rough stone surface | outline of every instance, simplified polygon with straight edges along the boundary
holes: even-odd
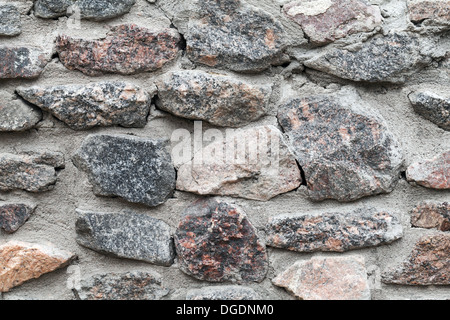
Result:
[[[348,256],[346,257],[314,257],[310,260],[297,262],[275,278],[272,282],[276,285],[286,289],[296,297],[303,300],[370,300],[371,296],[367,279],[367,273],[365,266],[364,258],[357,256]]]
[[[141,214],[130,213],[122,214],[100,213],[85,212],[78,210],[78,218],[76,222],[77,242],[81,245],[99,252],[123,258],[139,260],[159,265],[168,266],[172,265],[174,258],[173,242],[171,234],[170,226],[160,220]]]
[[[57,180],[56,169],[64,168],[64,158],[62,154],[58,153],[46,152],[48,153],[11,154],[5,153],[0,154],[0,191],[9,191],[19,189],[25,190],[31,192],[42,192],[52,190]]]
[[[13,203],[15,204],[0,204],[0,229],[2,229],[8,233],[13,233],[19,229],[30,217],[34,212],[36,206],[32,206],[25,204]]]
[[[38,278],[42,275],[48,273],[65,266],[75,257],[72,253],[58,249],[52,245],[44,245],[28,243],[16,241],[12,241],[0,246],[0,292],[7,292],[14,287],[16,287],[29,280]]]
[[[281,24],[275,20],[273,16],[261,10],[246,4],[238,0],[205,0],[200,2],[199,19],[191,19],[186,37],[187,45],[187,55],[193,62],[217,68],[225,68],[240,72],[252,72],[266,70],[270,65],[279,63],[284,49],[283,28]]]
[[[37,17],[44,18],[55,18],[60,17],[66,15],[68,8],[76,2],[75,0],[37,0],[34,4],[34,13]]]
[[[157,206],[165,202],[172,194],[175,187],[175,171],[168,148],[168,141],[146,139],[123,135],[90,135],[84,142],[73,158],[74,164],[81,170],[87,173],[89,180],[93,186],[93,190],[96,195],[110,197],[119,197],[134,203],[141,203],[150,206]]]
[[[351,201],[367,196],[391,192],[398,180],[398,176],[403,163],[403,156],[396,140],[387,128],[383,119],[366,106],[359,96],[354,96],[349,92],[342,92],[334,96],[315,96],[292,100],[280,107],[278,113],[278,120],[288,137],[298,161],[305,174],[309,195],[313,200],[336,199],[340,201]]]
[[[169,290],[162,286],[160,274],[138,271],[119,274],[107,274],[95,275],[88,279],[82,281],[80,289],[75,291],[77,296],[80,300],[159,300],[168,294]]]
[[[376,6],[368,5],[366,1],[354,0],[301,0],[286,4],[283,9],[285,15],[300,25],[303,31],[312,43],[317,44],[326,44],[355,33],[372,31],[381,24],[382,18],[380,9]]]
[[[36,108],[31,107],[19,100],[13,100],[13,96],[6,93],[0,92],[0,132],[13,132],[24,131],[29,130],[35,127],[38,122],[42,119],[42,113]]]
[[[285,144],[280,131],[272,126],[263,126],[240,131],[226,137],[225,141],[214,142],[202,151],[203,155],[202,163],[194,157],[194,160],[182,165],[178,171],[176,189],[203,195],[217,195],[237,197],[256,200],[266,201],[280,194],[291,191],[299,187],[302,181],[300,171],[294,158]],[[247,146],[244,153],[245,157],[238,159],[243,146]],[[240,147],[234,148],[235,140]],[[255,148],[251,152],[249,148]]]
[[[168,29],[156,32],[133,24],[127,24],[112,27],[106,38],[99,40],[92,40],[74,39],[66,35],[58,36],[56,42],[56,49],[59,55],[61,61],[65,67],[71,70],[78,70],[90,76],[97,76],[103,73],[115,73],[126,75],[157,70],[177,57],[179,51],[178,44],[180,40],[179,34],[172,29]]]
[[[409,95],[409,98],[416,112],[425,118],[429,120],[445,130],[450,131],[450,95],[446,98],[439,95],[435,93],[427,91],[421,92],[414,92]]]
[[[0,64],[0,79],[13,79],[17,78],[28,79],[37,78],[42,72],[48,61],[46,55],[42,50],[43,49],[28,47],[10,47],[0,46]]]
[[[235,286],[231,285],[229,286],[218,286],[206,287],[198,289],[191,290],[187,292],[186,300],[225,300],[260,300],[259,296],[252,288],[241,286]]]
[[[450,285],[450,234],[437,234],[439,235],[427,236],[418,241],[409,257],[404,261],[402,265],[392,270],[385,272],[382,276],[382,281],[386,283],[406,285]]]
[[[411,215],[411,223],[414,227],[425,228],[429,229],[434,228],[438,229],[442,231],[450,231],[450,204],[447,202],[436,202],[424,201],[419,204],[412,210]]]
[[[359,209],[351,212],[341,213],[325,213],[317,215],[283,215],[272,218],[266,228],[267,237],[267,245],[299,252],[331,251],[336,252],[344,252],[349,250],[388,244],[402,237],[402,227],[400,222],[396,217],[388,213],[371,208],[369,209]]]
[[[98,126],[108,126],[119,125],[125,127],[143,127],[146,125],[151,103],[151,95],[147,93],[135,85],[123,82],[102,82],[86,85],[72,85],[43,88],[44,87],[18,88],[17,91],[24,99],[50,113],[73,129],[78,130],[88,129]]]
[[[201,71],[183,71],[179,72],[174,72],[168,75],[161,81],[157,84],[159,101],[158,107],[173,114],[184,118],[198,120],[203,120],[218,126],[240,127],[257,120],[266,114],[267,105],[272,91],[270,86],[256,86],[243,82],[231,77],[219,75],[215,75]]]
[[[407,168],[406,175],[407,180],[414,183],[427,188],[438,189],[450,189],[450,151],[441,154],[430,160],[426,160],[412,164]]]
[[[358,49],[344,49],[338,48],[328,50],[304,62],[305,66],[317,70],[345,79],[356,81],[375,83],[380,82],[385,82],[402,83],[406,81],[406,77],[417,71],[421,67],[431,63],[431,58],[421,53],[421,45],[416,35],[398,32],[390,34],[386,36],[374,38],[362,44],[362,47]]]
[[[260,282],[264,279],[268,271],[268,258],[265,245],[258,236],[257,232],[242,210],[235,206],[214,198],[197,200],[185,210],[174,237],[176,249],[178,256],[180,269],[187,274],[197,279],[213,282],[235,281],[252,282],[250,281]]]
[[[15,5],[3,3],[0,3],[0,36],[15,36],[20,34],[22,29],[21,24],[21,18],[20,13]]]
[[[408,11],[410,20],[414,23],[421,23],[425,21],[431,25],[442,25],[450,27],[450,1],[446,0],[408,0]]]

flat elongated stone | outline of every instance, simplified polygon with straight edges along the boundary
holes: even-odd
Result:
[[[213,198],[197,201],[184,210],[183,215],[174,237],[181,270],[197,279],[213,282],[221,282],[228,281],[261,282],[266,276],[268,269],[268,260],[265,245],[259,238],[255,229],[242,210],[228,203]]]
[[[415,111],[422,116],[427,119],[434,123],[443,129],[449,131],[450,129],[450,95],[446,98],[433,92],[425,91],[419,92],[413,92],[408,96],[413,106]]]
[[[450,27],[450,1],[446,0],[408,0],[408,11],[410,20],[415,23],[419,23],[426,20],[428,24],[435,25],[444,25]]]
[[[0,67],[0,79],[13,79],[17,78],[28,79],[37,78],[41,73],[48,62],[47,58],[42,49],[30,47],[6,47],[2,46],[0,49]]]
[[[34,13],[37,17],[44,18],[55,18],[63,16],[67,14],[67,10],[71,5],[75,4],[76,0],[37,0],[34,4]]]
[[[418,241],[408,258],[404,261],[402,265],[392,270],[385,272],[382,276],[382,282],[387,283],[409,285],[450,285],[450,234],[439,234],[432,236],[427,236]]]
[[[280,61],[285,45],[283,39],[283,26],[275,20],[273,16],[264,11],[243,3],[239,0],[205,0],[200,2],[199,19],[192,19],[189,24],[188,32],[186,36],[188,58],[196,63],[218,68],[225,68],[240,72],[256,72],[261,71]]]
[[[391,192],[396,184],[403,162],[403,156],[396,140],[387,128],[383,119],[373,111],[357,96],[350,92],[346,93],[342,92],[334,96],[315,96],[298,99],[293,99],[279,108],[278,117],[279,122],[286,133],[297,159],[305,174],[309,195],[313,200],[336,199],[340,201],[352,201],[367,196]]]
[[[20,34],[22,30],[21,25],[21,18],[20,13],[16,6],[11,4],[0,3],[0,36],[15,36]]]
[[[436,202],[424,201],[419,204],[412,210],[411,215],[411,223],[414,227],[425,228],[429,229],[434,228],[438,229],[442,231],[450,231],[450,204],[447,202]]]
[[[81,245],[99,252],[113,255],[118,257],[139,260],[159,265],[168,266],[172,265],[174,258],[173,242],[171,234],[170,226],[160,220],[141,214],[128,213],[124,214],[99,213],[85,212],[78,210],[78,218],[76,222],[77,242]]]
[[[86,85],[73,85],[50,87],[46,88],[38,87],[25,88],[21,87],[16,90],[24,99],[50,113],[73,129],[78,130],[89,129],[93,127],[99,126],[103,127],[117,125],[125,127],[143,127],[146,125],[152,97],[140,88],[132,84],[121,82],[102,82]]]
[[[42,119],[42,113],[36,108],[31,107],[24,103],[20,100],[13,100],[13,96],[6,93],[0,92],[0,132],[11,132],[24,131],[29,130],[35,127],[38,122]]]
[[[20,204],[6,204],[0,205],[0,229],[2,229],[8,233],[12,233],[18,230],[29,218],[34,212],[36,206],[32,206],[25,204]]]
[[[65,67],[71,70],[78,70],[88,75],[93,76],[101,75],[103,73],[115,73],[126,75],[144,72],[154,71],[163,67],[163,66],[177,57],[179,51],[178,44],[180,40],[180,35],[172,29],[168,29],[156,32],[133,24],[128,24],[112,27],[106,38],[99,40],[92,40],[74,39],[66,35],[58,36],[56,43],[56,49],[59,55],[61,61]]]
[[[272,126],[265,126],[235,132],[226,137],[225,141],[214,142],[200,152],[204,155],[201,162],[196,154],[193,160],[182,165],[178,170],[177,183],[177,189],[202,195],[219,195],[266,201],[280,194],[291,191],[299,187],[302,181],[300,171],[294,158],[285,144],[280,131]]]
[[[175,188],[175,170],[172,163],[171,156],[167,149],[168,141],[146,139],[123,135],[90,135],[85,141],[73,158],[74,164],[81,170],[87,173],[89,180],[93,186],[93,190],[96,195],[110,197],[119,197],[134,203],[141,203],[150,206],[157,206],[165,202],[172,194]]]
[[[232,285],[228,286],[218,286],[206,287],[198,289],[191,290],[187,292],[186,300],[244,300],[259,300],[260,298],[258,294],[251,288],[242,286],[235,286]]]
[[[353,50],[336,48],[329,50],[310,59],[304,62],[305,66],[317,70],[345,79],[372,83],[383,82],[402,83],[406,81],[406,77],[417,71],[421,67],[428,65],[432,59],[420,53],[421,45],[417,36],[405,33],[394,33],[386,36],[374,38],[362,44],[362,48]]]
[[[51,245],[43,245],[14,241],[9,242],[0,246],[0,292],[7,292],[14,287],[18,286],[29,280],[38,278],[42,275],[63,267],[67,265],[75,257],[72,253],[58,249]]]
[[[266,114],[266,110],[272,90],[269,86],[264,87],[248,84],[231,77],[219,75],[215,75],[201,71],[182,71],[171,73],[158,83],[158,107],[177,116],[190,119],[207,121],[212,124],[220,126],[237,127],[243,126],[253,121],[257,120]]]
[[[409,182],[413,182],[419,185],[427,188],[438,189],[450,189],[450,151],[449,151],[435,157],[435,158],[411,164],[407,169],[406,173],[406,177]]]
[[[57,180],[56,169],[63,168],[64,166],[64,156],[59,153],[49,153],[39,153],[19,154],[19,155],[4,153],[0,155],[0,191],[9,191],[19,189],[25,190],[31,192],[41,192],[48,191],[52,189]]]
[[[298,261],[282,273],[272,280],[273,284],[284,288],[298,298],[304,300],[370,300],[371,298],[367,277],[364,258],[357,256],[349,256],[345,257],[313,257],[312,259],[304,261]]]
[[[326,44],[355,33],[372,31],[381,24],[382,18],[380,9],[376,6],[368,5],[365,1],[355,0],[301,0],[286,4],[283,9],[285,15],[300,25],[305,33],[312,43],[319,44]]]
[[[351,212],[343,213],[325,213],[318,215],[283,215],[272,218],[266,228],[267,237],[267,244],[271,246],[301,252],[329,251],[340,252],[344,252],[349,250],[388,244],[402,237],[402,226],[398,219],[394,216],[386,212],[378,211],[373,208],[368,209],[359,209]]]

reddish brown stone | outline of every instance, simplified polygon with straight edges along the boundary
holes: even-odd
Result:
[[[7,204],[0,206],[0,228],[4,229],[8,233],[12,233],[18,230],[28,219],[36,208],[25,204]]]
[[[260,240],[255,229],[242,210],[228,203],[212,198],[197,201],[188,207],[183,213],[183,217],[175,234],[175,243],[181,270],[197,279],[213,282],[220,282],[236,280],[248,282],[252,281],[260,282],[264,279],[268,269],[268,259],[264,243]]]
[[[126,75],[142,72],[154,71],[163,67],[163,66],[177,57],[179,51],[178,44],[180,40],[179,34],[172,29],[169,29],[158,32],[154,32],[148,29],[132,24],[114,26],[105,38],[101,40],[92,40],[74,39],[65,35],[58,37],[56,41],[56,49],[59,55],[61,61],[69,70],[78,70],[88,75],[93,76],[101,75],[103,73],[116,73]]]
[[[442,231],[450,231],[450,205],[448,202],[436,203],[426,201],[428,202],[423,202],[417,205],[412,211],[411,223],[415,227],[431,229],[432,228],[436,228]]]
[[[406,176],[408,181],[413,182],[421,186],[434,189],[450,189],[450,151],[448,151],[430,160],[427,160],[420,162],[415,163],[409,166],[406,172]]]
[[[417,23],[427,20],[432,24],[444,24],[450,26],[450,1],[446,0],[408,0],[408,5],[409,17],[412,22]]]
[[[405,262],[399,267],[391,271],[384,273],[382,277],[383,282],[388,283],[407,285],[450,285],[450,234],[441,234],[422,238],[415,246],[412,252]]]
[[[0,79],[12,79],[16,78],[29,79],[35,78],[39,76],[47,64],[48,60],[44,52],[40,48],[22,47],[0,47]]]

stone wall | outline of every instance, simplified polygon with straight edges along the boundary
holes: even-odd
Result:
[[[450,249],[449,187],[450,175],[450,0],[203,0],[15,0],[0,3],[0,299],[389,299],[449,299]]]

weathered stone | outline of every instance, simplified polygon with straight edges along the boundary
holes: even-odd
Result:
[[[0,47],[0,69],[0,79],[13,79],[17,78],[30,79],[38,77],[46,66],[48,61],[46,55],[41,49],[29,47],[4,47]]]
[[[146,125],[152,97],[140,88],[132,84],[121,82],[101,82],[87,85],[70,85],[45,88],[40,87],[22,88],[18,88],[17,92],[26,100],[49,112],[75,130],[83,130],[98,126],[108,126],[119,125],[125,127],[143,127]]]
[[[183,71],[171,73],[158,83],[158,107],[163,110],[184,118],[207,121],[212,124],[220,126],[237,127],[243,126],[262,117],[266,112],[267,105],[272,91],[270,86],[265,87],[248,84],[231,77],[213,74],[200,71]]]
[[[362,44],[360,49],[342,49],[338,48],[329,50],[310,59],[304,62],[305,66],[317,70],[345,79],[356,81],[369,82],[383,82],[402,83],[406,81],[406,77],[416,72],[421,67],[428,65],[433,60],[420,52],[421,45],[417,36],[405,33],[394,33],[386,36],[374,38]]]
[[[37,17],[44,18],[55,18],[63,16],[67,14],[67,11],[71,5],[75,4],[76,0],[37,0],[34,4],[34,13]]]
[[[387,283],[409,285],[450,285],[450,234],[439,234],[432,236],[426,236],[417,242],[412,252],[403,264],[397,268],[386,272],[382,276],[382,282]]]
[[[218,286],[206,287],[198,289],[191,290],[187,292],[186,300],[236,300],[260,300],[259,296],[252,288],[233,285],[228,286]]]
[[[296,297],[303,300],[370,300],[371,298],[367,277],[364,258],[357,256],[348,256],[346,257],[314,257],[310,260],[297,262],[275,278],[272,282],[276,285],[286,289]]]
[[[447,202],[442,202],[438,203],[436,202],[424,201],[419,204],[412,210],[411,214],[411,223],[414,227],[425,228],[429,229],[434,228],[438,229],[442,231],[450,231],[450,204]]]
[[[5,153],[0,154],[0,191],[9,191],[19,189],[25,190],[31,192],[41,192],[48,191],[52,189],[57,180],[56,169],[63,168],[64,166],[64,157],[62,154],[49,152],[47,153],[31,153],[27,154],[23,153],[18,155]]]
[[[21,18],[20,13],[18,9],[15,5],[3,3],[0,3],[0,36],[15,36],[21,34]]]
[[[299,163],[305,173],[309,196],[314,200],[336,199],[340,201],[352,201],[367,196],[391,192],[396,184],[403,164],[403,156],[396,140],[387,128],[384,120],[376,113],[366,106],[359,96],[351,92],[342,92],[337,95],[329,96],[315,96],[298,99],[293,99],[279,108],[278,119],[289,139]]]
[[[101,75],[103,73],[116,73],[126,75],[157,70],[177,57],[179,51],[178,44],[180,40],[180,35],[172,29],[168,29],[157,32],[132,24],[112,27],[106,38],[99,40],[92,40],[74,39],[65,35],[57,37],[56,44],[56,49],[59,55],[61,61],[65,67],[71,70],[78,70],[88,75],[93,76]]]
[[[325,213],[318,215],[283,215],[272,218],[266,228],[267,237],[267,245],[299,252],[331,251],[336,252],[344,252],[349,250],[388,244],[402,237],[402,226],[398,219],[394,216],[386,212],[378,211],[373,208],[368,209],[359,209],[351,212],[343,213]]]
[[[291,191],[299,187],[301,183],[301,175],[295,159],[284,142],[281,132],[273,126],[263,126],[234,132],[227,135],[225,141],[214,142],[201,151],[202,158],[195,156],[193,160],[181,165],[178,171],[177,182],[177,189],[202,195],[219,195],[266,201],[280,194]]]
[[[236,281],[251,282],[249,281],[261,282],[266,276],[268,269],[268,260],[265,245],[259,238],[255,229],[241,209],[228,203],[220,201],[214,198],[198,200],[187,208],[185,210],[174,237],[181,270],[197,279],[213,282]]]
[[[381,10],[376,6],[368,5],[365,1],[357,0],[301,0],[286,4],[283,9],[285,15],[300,25],[303,31],[312,43],[317,44],[326,44],[355,33],[362,32],[370,32],[380,25],[382,21]]]
[[[410,20],[414,23],[421,23],[425,21],[430,25],[441,25],[445,26],[450,27],[450,0],[408,0],[408,8],[409,16]]]
[[[273,16],[262,10],[246,4],[238,0],[205,0],[200,2],[199,19],[191,19],[186,36],[187,46],[187,55],[193,62],[217,68],[225,68],[240,72],[256,72],[261,71],[280,62],[285,45],[283,39],[283,26],[275,20]]]
[[[2,229],[8,233],[13,233],[19,229],[29,218],[34,212],[36,206],[32,206],[25,204],[20,204],[17,203],[13,204],[6,204],[0,205],[0,229]]]
[[[435,93],[427,91],[421,92],[414,92],[409,95],[409,98],[416,112],[425,118],[429,120],[445,130],[450,131],[450,96],[445,98]]]
[[[105,254],[110,254],[121,258],[125,258],[143,261],[158,265],[169,266],[173,264],[174,256],[173,239],[172,241],[170,226],[160,220],[141,214],[130,213],[122,214],[100,213],[85,212],[78,210],[78,217],[76,223],[77,241],[80,245]]]
[[[415,163],[409,166],[406,172],[406,177],[408,181],[419,185],[427,188],[438,189],[450,189],[450,151],[441,154],[430,160],[427,160]]]
[[[117,196],[133,203],[141,203],[150,206],[157,206],[165,202],[172,194],[175,188],[175,170],[172,164],[171,156],[167,149],[168,141],[146,139],[123,135],[91,135],[85,141],[73,158],[74,164],[81,170],[87,173],[89,180],[93,186],[93,190],[96,195],[110,197]]]
[[[31,107],[24,103],[20,100],[14,100],[12,95],[6,93],[0,92],[0,132],[8,132],[25,131],[34,128],[38,122],[42,119],[42,113],[36,108]]]
[[[169,290],[162,286],[160,274],[137,271],[135,272],[129,272],[121,274],[106,274],[96,275],[88,279],[81,281],[81,287],[75,290],[77,297],[82,300],[159,300],[168,294]]]
[[[12,288],[20,285],[29,280],[38,278],[42,275],[48,273],[65,266],[75,257],[72,253],[58,249],[51,245],[43,245],[14,241],[9,242],[0,246],[0,292],[7,292]]]

